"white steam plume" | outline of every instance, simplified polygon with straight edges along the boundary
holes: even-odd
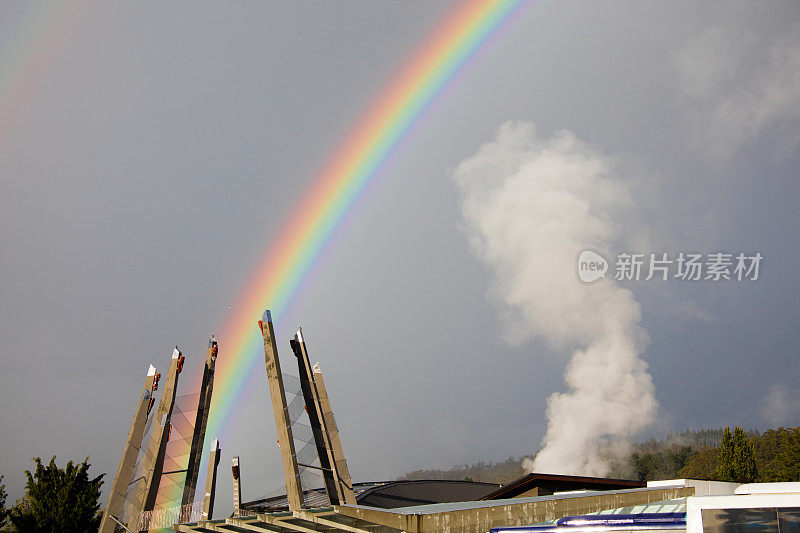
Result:
[[[451,177],[460,190],[462,213],[469,241],[478,257],[491,268],[493,276],[491,293],[515,320],[509,332],[518,343],[534,336],[546,338],[555,348],[576,350],[565,370],[567,392],[551,394],[547,407],[548,427],[541,452],[524,466],[542,472],[604,476],[608,472],[607,448],[638,434],[653,421],[658,407],[647,365],[639,356],[649,340],[640,325],[640,309],[631,292],[607,278],[585,285],[577,276],[577,257],[582,250],[593,249],[608,258],[608,243],[619,235],[619,215],[629,208],[632,200],[625,185],[611,178],[611,161],[565,131],[545,140],[537,138],[533,124],[516,122],[503,124],[494,139],[460,164]],[[613,278],[613,263],[607,276]]]

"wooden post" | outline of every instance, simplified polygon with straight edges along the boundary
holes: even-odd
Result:
[[[352,483],[339,435],[338,428],[335,421],[319,363],[315,363],[312,368],[312,374],[314,378],[314,382],[317,390],[325,424],[325,428],[328,435],[335,467],[344,498],[344,503],[350,505],[355,505],[356,501],[352,487]]]
[[[215,438],[211,443],[208,470],[206,481],[206,486],[204,496],[202,516],[202,520],[212,520],[215,495],[215,490],[217,471],[217,467],[220,460],[221,450],[219,444],[219,439]]]
[[[127,528],[132,531],[141,531],[141,513],[153,509],[161,477],[166,446],[169,438],[170,418],[174,404],[178,377],[183,366],[184,358],[176,345],[173,353],[159,406],[155,416],[150,442],[142,462],[142,477],[137,481],[138,486],[134,495],[128,520]]]
[[[300,510],[303,504],[303,497],[290,422],[281,372],[271,315],[270,311],[266,309],[259,324],[263,336],[267,377],[277,431],[285,478],[288,504],[291,511]]]
[[[336,469],[332,448],[325,424],[317,390],[314,381],[306,347],[302,333],[300,328],[290,344],[298,360],[299,376],[309,419],[313,434],[327,493],[331,504],[338,505],[344,502],[344,496],[339,478]]]
[[[116,525],[112,516],[119,520],[123,504],[141,446],[147,419],[151,409],[153,392],[156,385],[156,368],[150,365],[142,393],[134,415],[133,420],[111,488],[107,505],[103,513],[98,533],[113,533]]]
[[[232,463],[233,487],[233,516],[237,518],[240,516],[241,498],[241,474],[239,460],[239,456],[234,456]]]
[[[182,501],[182,505],[191,505],[194,501],[196,487],[202,455],[208,416],[210,410],[213,388],[215,363],[218,352],[218,343],[213,335],[209,340],[198,404],[186,474]]]

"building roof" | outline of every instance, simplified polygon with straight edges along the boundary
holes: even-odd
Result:
[[[390,511],[394,513],[406,515],[427,515],[448,512],[490,508],[531,503],[536,503],[562,501],[577,499],[593,498],[601,496],[607,496],[628,495],[640,493],[645,494],[650,493],[655,489],[644,487],[638,487],[631,489],[622,489],[603,491],[583,491],[571,493],[563,493],[550,495],[489,500],[466,501],[460,502],[450,502],[395,508]],[[676,487],[660,487],[665,490],[680,488]],[[361,505],[351,507],[367,507]]]
[[[370,507],[389,509],[445,503],[473,501],[499,500],[513,498],[551,495],[555,493],[580,490],[603,491],[646,487],[645,483],[629,480],[605,478],[536,473],[532,473],[502,486],[491,483],[455,480],[406,480],[353,483],[353,488],[357,504]],[[288,510],[288,501],[285,494],[243,503],[241,509],[256,512],[267,512]],[[317,508],[326,507],[330,505],[324,488],[304,490],[305,508]]]
[[[240,507],[243,511],[260,512],[258,513],[280,511],[288,509],[288,500],[286,495],[282,494],[242,503]],[[307,508],[321,508],[331,506],[325,488],[312,488],[303,491],[304,505]],[[373,482],[365,482],[353,483],[353,489],[354,493],[357,498],[363,492],[373,488],[391,483],[390,481],[377,481]]]
[[[561,492],[579,490],[614,490],[646,487],[646,483],[632,480],[579,476],[537,473],[531,473],[511,482],[484,496],[482,500],[495,500],[523,496],[541,496]]]
[[[469,481],[447,480],[402,480],[400,481],[386,481],[354,483],[353,488],[357,504],[372,507],[387,509],[417,505],[478,500],[498,488],[498,484]],[[247,502],[241,505],[241,509],[254,512],[268,512],[288,509],[288,500],[284,495]],[[304,491],[305,508],[317,508],[326,507],[330,505],[325,489],[312,489]]]
[[[499,488],[499,484],[470,481],[446,480],[405,480],[387,483],[365,490],[355,497],[359,505],[388,509],[420,505],[453,502],[461,502],[478,500]]]

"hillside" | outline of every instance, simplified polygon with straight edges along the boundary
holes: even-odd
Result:
[[[433,479],[462,480],[467,480],[505,484],[526,474],[522,467],[522,457],[510,457],[503,462],[480,462],[469,465],[458,465],[446,470],[436,469],[416,470],[405,474],[397,479],[404,480]]]
[[[629,454],[612,462],[608,477],[626,479],[651,480],[681,478],[714,480],[720,444],[723,432],[722,427],[713,429],[689,430],[669,434],[661,440],[652,439],[647,441],[633,444]],[[800,481],[800,427],[785,428],[781,427],[760,433],[753,430],[747,432],[748,441],[754,452],[758,473],[757,481],[767,482],[782,481]],[[460,465],[447,469],[429,469],[412,471],[398,478],[402,480],[427,479],[464,479],[505,484],[526,474],[520,457],[510,457],[504,461]]]

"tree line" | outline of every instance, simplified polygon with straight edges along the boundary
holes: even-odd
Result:
[[[431,469],[417,470],[404,474],[398,480],[415,480],[430,479],[475,481],[504,484],[514,480],[526,474],[522,466],[522,457],[510,457],[504,461],[494,462],[485,462],[481,461],[473,464],[458,465],[448,469]]]
[[[653,439],[631,445],[631,451],[621,457],[609,454],[610,470],[607,477],[644,481],[683,478],[724,481],[757,482],[800,481],[800,427],[770,429],[762,433],[737,427],[732,430],[728,428],[716,428],[673,432],[659,440]],[[528,473],[522,467],[522,457],[510,457],[503,461],[457,465],[448,469],[429,469],[412,471],[398,478],[402,480],[437,479],[470,480],[506,484]]]
[[[754,430],[746,431],[739,427],[697,431],[687,431],[669,435],[660,441],[652,440],[634,445],[633,451],[622,459],[613,463],[610,476],[635,479],[642,481],[681,478],[738,482],[767,482],[800,481],[800,427],[770,429],[762,433]]]

